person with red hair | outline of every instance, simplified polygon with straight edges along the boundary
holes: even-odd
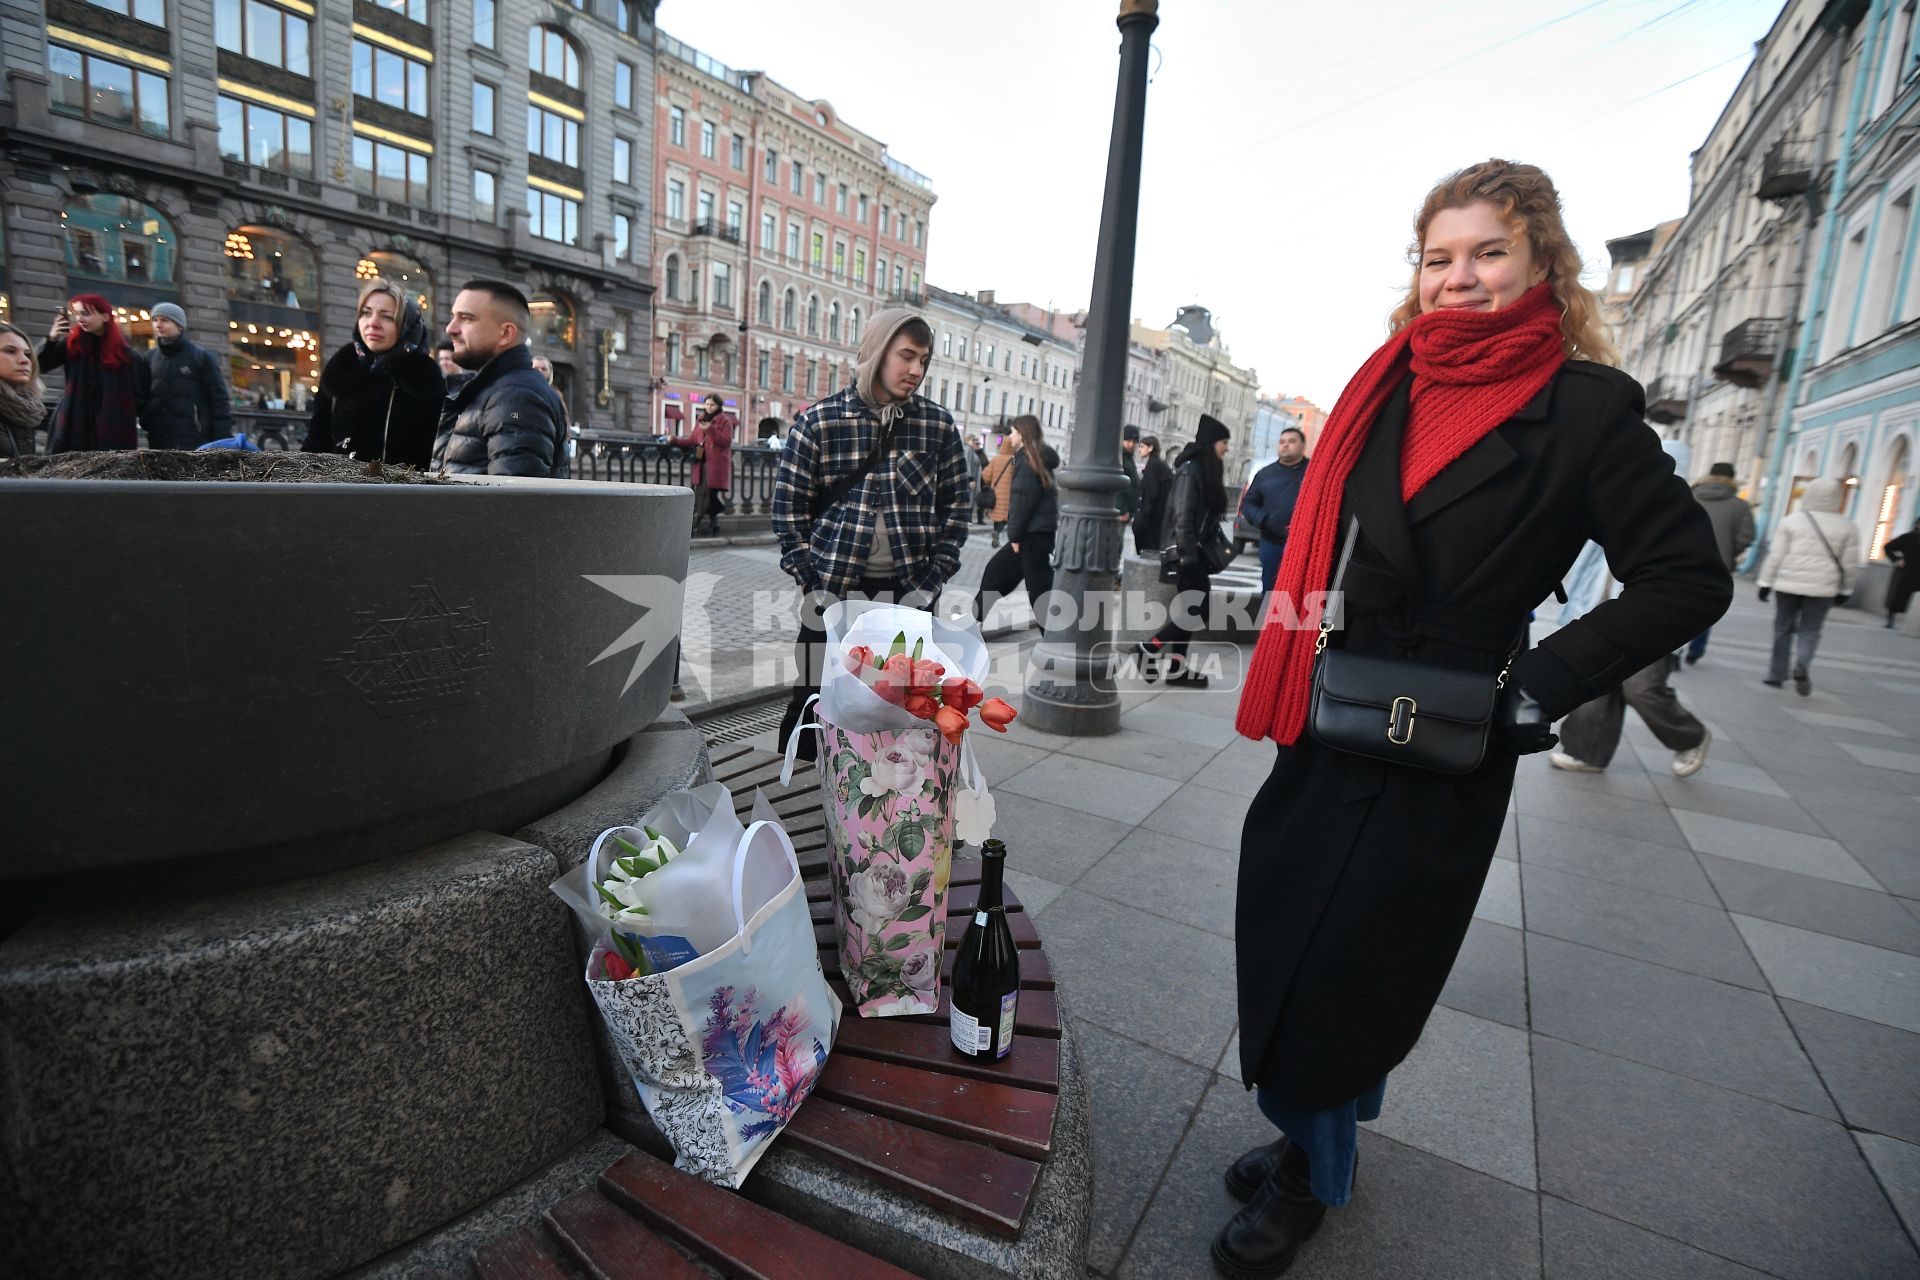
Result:
[[[96,294],[76,295],[54,321],[38,357],[43,372],[65,369],[64,391],[55,412],[48,454],[138,448],[137,421],[148,393],[149,375],[146,363],[135,358],[106,298]]]

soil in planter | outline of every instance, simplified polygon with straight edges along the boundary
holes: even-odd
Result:
[[[148,450],[83,452],[0,459],[0,478],[192,481],[375,484],[455,484],[399,464],[365,464],[334,454],[227,450],[200,451]]]

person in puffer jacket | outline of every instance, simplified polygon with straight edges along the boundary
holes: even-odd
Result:
[[[434,469],[453,474],[487,474],[561,478],[565,476],[566,409],[558,394],[536,369],[526,341],[531,321],[528,299],[513,284],[478,279],[461,286],[446,331],[454,344],[454,358],[461,368],[476,371],[475,377],[445,401],[431,462]]]
[[[1760,600],[1775,599],[1774,641],[1769,672],[1763,683],[1778,688],[1785,684],[1792,656],[1791,674],[1798,694],[1806,697],[1811,691],[1809,670],[1829,609],[1850,597],[1861,556],[1860,536],[1853,522],[1842,514],[1846,486],[1841,480],[1823,476],[1808,483],[1795,510],[1779,522],[1757,579]]]

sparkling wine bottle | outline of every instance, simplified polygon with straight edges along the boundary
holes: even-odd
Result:
[[[982,873],[977,907],[956,952],[951,979],[950,1035],[957,1051],[974,1059],[997,1059],[1008,1055],[1014,1032],[1019,986],[1018,957],[1003,903],[1003,871],[1007,852],[1002,841],[989,839],[982,846]]]

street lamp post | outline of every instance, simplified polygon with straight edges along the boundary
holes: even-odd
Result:
[[[1055,591],[1063,595],[1066,608],[1048,611],[1042,642],[1035,648],[1022,710],[1023,722],[1040,731],[1073,736],[1100,736],[1119,730],[1120,706],[1117,689],[1096,646],[1110,641],[1118,602],[1114,576],[1122,553],[1122,529],[1115,499],[1127,483],[1119,461],[1140,188],[1149,38],[1157,26],[1157,0],[1122,0],[1116,22],[1123,38],[1101,224],[1090,299],[1085,359],[1077,395],[1071,464],[1057,472],[1058,518]]]

